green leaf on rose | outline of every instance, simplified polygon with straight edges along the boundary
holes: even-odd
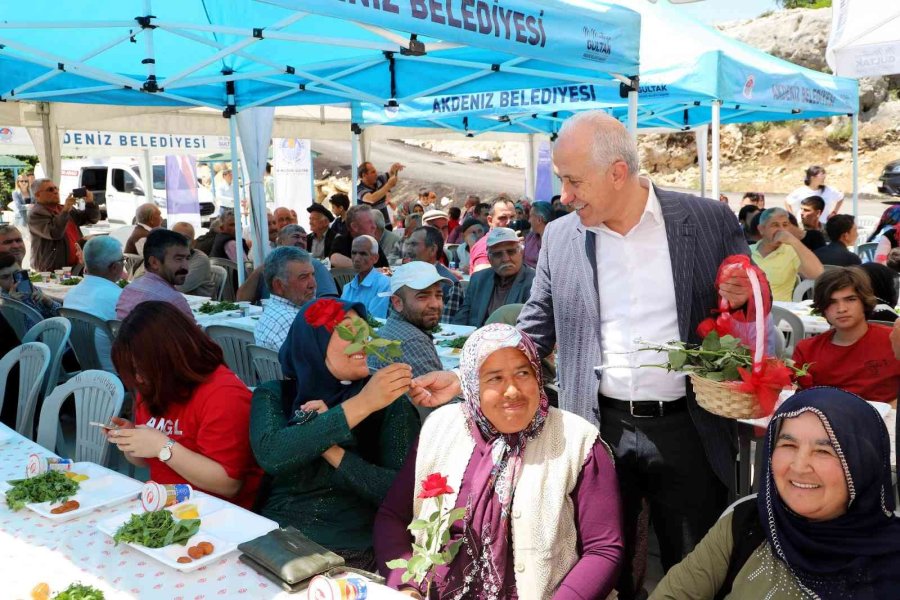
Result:
[[[668,359],[671,370],[680,370],[686,363],[688,359],[688,355],[683,351],[677,350],[673,350],[668,352]]]
[[[390,561],[386,562],[386,566],[390,569],[406,569],[407,567],[408,561],[404,559],[397,559]]]
[[[451,510],[448,515],[448,522],[451,524],[455,522],[464,518],[466,514],[466,507],[462,507]]]
[[[713,331],[708,334],[704,339],[701,346],[703,350],[711,352],[715,352],[721,350],[721,345],[719,336],[717,332]]]
[[[345,326],[341,325],[336,325],[335,330],[339,335],[340,338],[346,341],[353,342],[355,339],[355,335],[350,329]]]
[[[428,521],[421,519],[416,519],[408,526],[407,530],[419,530],[423,529],[428,526]]]

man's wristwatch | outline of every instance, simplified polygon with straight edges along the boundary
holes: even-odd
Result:
[[[172,455],[172,448],[175,444],[174,440],[168,439],[164,446],[160,450],[158,454],[158,459],[163,462],[166,462],[171,459]]]

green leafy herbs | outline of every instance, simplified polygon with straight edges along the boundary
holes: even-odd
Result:
[[[371,314],[366,314],[366,322],[370,329],[374,331],[382,326],[382,323],[375,319]]]
[[[33,273],[29,276],[29,280],[32,282],[43,282],[43,276],[39,273]]]
[[[126,279],[120,279],[116,282],[119,287],[124,289],[130,282]]]
[[[391,363],[402,356],[401,344],[400,340],[389,340],[379,337],[371,327],[362,319],[357,317],[351,320],[352,328],[339,324],[335,326],[335,330],[342,339],[351,342],[344,351],[348,356],[363,351],[369,356],[375,356],[384,362]]]
[[[433,327],[430,334],[435,335],[440,333],[443,331],[440,323],[439,323]]]
[[[740,339],[730,335],[720,336],[713,330],[703,340],[701,345],[688,344],[678,341],[673,341],[666,345],[660,345],[642,342],[643,348],[667,353],[667,363],[659,365],[643,365],[664,368],[670,371],[691,372],[710,380],[719,382],[730,381],[740,381],[741,377],[738,369],[742,368],[749,372],[753,366],[753,357],[750,349],[743,345]],[[808,364],[798,369],[790,359],[784,359],[784,364],[791,369],[796,378],[807,374]]]
[[[226,311],[236,310],[241,307],[236,303],[224,301],[216,303],[212,302],[206,302],[198,308],[198,312],[205,314],[215,314]]]
[[[163,509],[155,511],[132,515],[127,523],[123,524],[115,533],[114,538],[115,543],[123,542],[139,544],[152,549],[161,548],[176,543],[186,545],[189,539],[198,532],[201,523],[201,519],[175,519],[170,511]]]
[[[53,596],[53,600],[104,600],[104,594],[99,590],[91,586],[77,583],[73,583],[66,589]]]
[[[78,277],[71,277],[60,281],[60,285],[65,286],[72,286],[76,285],[82,281],[82,278]]]
[[[14,511],[19,510],[29,503],[49,502],[54,503],[66,501],[78,492],[79,484],[65,476],[61,471],[49,471],[36,477],[10,482],[13,487],[6,492],[6,500],[10,509]]]
[[[464,336],[446,340],[439,341],[438,345],[445,347],[457,349],[462,349],[469,336]]]

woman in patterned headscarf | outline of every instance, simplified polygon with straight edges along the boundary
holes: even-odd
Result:
[[[722,517],[690,555],[670,570],[651,596],[651,600],[694,598],[700,599],[791,598],[872,600],[897,597],[900,586],[900,520],[895,515],[888,432],[878,412],[858,396],[833,387],[817,387],[797,393],[779,407],[768,426],[765,442],[766,467],[758,497],[737,504],[733,512]]]
[[[435,471],[447,476],[451,491],[446,499],[451,506],[467,508],[465,518],[451,526],[451,541],[465,540],[454,561],[437,568],[435,582],[437,597],[490,599],[603,598],[613,589],[621,559],[622,545],[618,488],[612,459],[596,428],[578,416],[550,407],[543,389],[540,363],[534,343],[527,336],[506,324],[491,324],[476,331],[463,347],[460,365],[464,402],[437,409],[425,422],[419,440],[394,483],[376,519],[374,540],[377,560],[390,585],[416,598],[426,592],[401,581],[402,570],[389,570],[384,563],[397,558],[410,558],[413,539],[406,527],[414,519],[426,517],[435,509],[433,503],[417,497],[417,483]]]

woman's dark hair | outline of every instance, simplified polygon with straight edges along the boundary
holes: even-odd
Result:
[[[827,220],[825,227],[826,234],[831,242],[836,242],[840,240],[841,236],[851,231],[855,222],[855,216],[846,214],[837,214]]]
[[[747,192],[743,195],[742,200],[746,199],[752,202],[764,202],[765,198],[764,193],[756,192]]]
[[[459,207],[453,206],[454,207],[450,207],[448,213],[450,218],[454,220],[459,220],[459,219],[461,215],[461,210]]]
[[[805,185],[809,186],[813,178],[823,173],[825,173],[825,169],[823,167],[815,165],[807,168],[804,181]]]
[[[201,330],[199,326],[171,304],[160,301],[146,301],[137,305],[123,321],[112,348],[112,360],[127,389],[136,389],[152,416],[161,416],[172,403],[183,404],[189,401],[196,387],[205,381],[224,361],[222,350]],[[143,383],[137,382],[138,375]]]
[[[812,307],[816,313],[823,315],[832,302],[832,295],[838,291],[848,287],[852,287],[863,303],[865,315],[868,318],[877,303],[869,277],[865,271],[858,267],[836,267],[822,273],[815,282]]]
[[[885,265],[869,262],[859,266],[868,276],[871,284],[872,290],[877,299],[892,307],[896,306],[898,302],[898,291],[895,282],[897,273]]]
[[[762,214],[766,211],[759,211],[752,217],[748,233],[755,236],[759,235],[759,227]]]
[[[349,209],[350,203],[349,197],[343,193],[334,193],[329,199],[332,205],[340,207],[345,210]]]

